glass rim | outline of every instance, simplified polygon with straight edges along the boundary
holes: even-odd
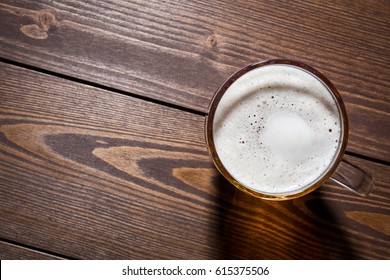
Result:
[[[307,64],[298,61],[286,59],[273,59],[251,64],[242,68],[229,77],[217,90],[214,94],[210,102],[205,119],[205,128],[204,128],[206,143],[214,164],[221,174],[233,185],[244,192],[256,197],[269,200],[286,200],[300,197],[315,190],[329,179],[336,169],[342,159],[345,152],[348,139],[348,133],[349,129],[347,113],[344,103],[336,87],[321,73]],[[283,65],[292,66],[307,72],[316,78],[326,86],[329,92],[333,97],[338,108],[342,125],[341,129],[340,144],[331,164],[322,175],[314,181],[312,185],[304,188],[300,191],[289,193],[279,193],[273,194],[256,191],[246,186],[235,179],[225,167],[218,156],[214,142],[213,132],[214,118],[216,110],[220,101],[227,90],[235,81],[245,74],[257,68],[271,65]]]

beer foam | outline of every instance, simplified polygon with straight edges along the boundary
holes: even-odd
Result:
[[[219,159],[234,179],[250,189],[267,194],[290,194],[299,192],[313,185],[331,166],[340,148],[342,128],[342,122],[337,103],[327,87],[319,80],[304,70],[294,66],[277,64],[265,66],[254,69],[237,79],[227,90],[221,99],[215,113],[213,127],[214,143]]]

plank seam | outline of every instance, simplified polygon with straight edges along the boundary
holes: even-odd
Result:
[[[49,255],[63,259],[73,260],[77,260],[76,259],[72,257],[47,250],[39,248],[36,247],[11,240],[3,238],[0,237],[0,241],[12,245],[35,251],[41,253]]]
[[[74,82],[102,90],[111,92],[123,95],[142,100],[148,102],[178,110],[193,114],[200,116],[206,116],[206,113],[201,111],[190,108],[176,104],[174,104],[164,101],[153,98],[140,95],[105,85],[83,79],[59,73],[53,71],[38,67],[19,62],[12,60],[6,58],[0,57],[0,62],[12,65],[18,67],[28,69],[28,70],[55,77],[68,80]]]

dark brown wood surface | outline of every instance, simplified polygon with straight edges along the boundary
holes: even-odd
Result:
[[[390,61],[389,34],[390,3],[386,1],[244,1],[165,1],[77,1],[64,3],[60,1],[5,1],[0,2],[0,153],[0,258],[44,258],[48,256],[90,259],[390,259],[390,157],[389,150],[390,128],[389,65]],[[249,63],[275,57],[286,57],[306,62],[321,71],[335,83],[345,101],[350,118],[350,139],[347,158],[372,173],[376,179],[376,187],[369,197],[361,197],[348,190],[329,184],[302,198],[284,202],[272,202],[256,199],[240,192],[223,179],[211,162],[205,144],[203,132],[204,117],[213,92],[230,74]]]
[[[173,1],[169,3],[157,1],[131,1],[127,2],[107,1],[64,2],[60,1],[16,1],[4,0],[0,6],[0,16],[2,20],[0,28],[0,55],[8,59],[150,98],[205,112],[213,93],[226,78],[245,65],[262,60],[277,57],[296,59],[307,63],[321,71],[335,83],[347,104],[351,120],[350,151],[388,161],[389,151],[390,126],[388,120],[390,111],[388,89],[390,85],[390,52],[389,48],[390,20],[390,4],[386,1],[373,0],[365,1],[311,1],[202,1]]]
[[[1,76],[3,80],[1,111],[2,191],[0,199],[2,225],[0,233],[3,238],[75,258],[388,258],[389,252],[390,221],[389,216],[389,167],[364,160],[351,158],[378,178],[376,189],[370,197],[362,198],[349,191],[332,186],[325,186],[320,190],[303,198],[288,202],[267,202],[252,198],[236,190],[218,175],[208,156],[203,137],[203,117],[152,103],[116,94],[15,67],[2,64]]]
[[[14,260],[27,260],[25,259],[32,260],[57,260],[62,259],[62,258],[39,251],[37,251],[33,249],[27,248],[23,246],[12,244],[6,242],[0,241],[0,255],[1,259]]]

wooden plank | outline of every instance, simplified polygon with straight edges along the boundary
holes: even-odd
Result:
[[[336,84],[346,102],[350,117],[351,130],[349,151],[390,162],[390,126],[389,122],[390,98],[387,92],[390,85],[390,51],[387,34],[390,34],[390,2],[378,0],[360,1],[275,1],[179,1],[146,1],[84,1],[80,2],[44,1],[24,2],[5,0],[0,5],[0,56],[9,59],[147,97],[205,112],[212,94],[230,74],[249,63],[275,57],[286,57],[303,61],[320,70]]]
[[[0,259],[3,260],[48,260],[63,259],[56,256],[50,254],[37,251],[32,249],[2,241],[0,241]]]
[[[364,198],[338,187],[327,185],[301,199],[283,202],[270,202],[253,198],[237,190],[223,179],[212,165],[205,146],[203,132],[203,117],[167,107],[113,93],[1,63],[0,119],[0,237],[17,243],[71,257],[85,259],[275,259],[390,259],[390,188],[390,167],[355,158],[349,159],[369,170],[377,178],[377,186],[371,196]]]

